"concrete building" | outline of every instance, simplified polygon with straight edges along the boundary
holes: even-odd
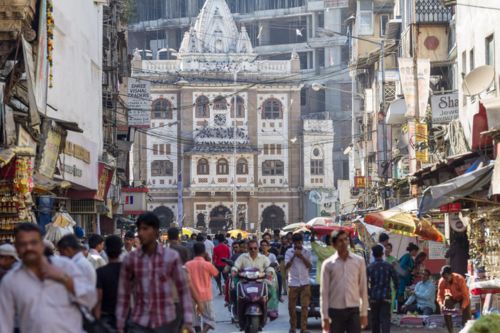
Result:
[[[348,0],[225,0],[238,27],[244,27],[259,59],[278,60],[288,60],[294,52],[298,55],[300,66],[300,78],[305,83],[300,95],[300,101],[303,114],[320,114],[326,111],[333,122],[334,129],[333,148],[333,162],[335,173],[335,179],[349,179],[349,164],[348,157],[342,153],[351,141],[351,126],[345,126],[351,122],[351,82],[347,66],[349,59],[345,20],[352,14],[348,6]],[[205,2],[204,0],[150,0],[137,2],[136,14],[129,27],[129,51],[136,49],[143,50],[143,59],[175,59],[174,53],[180,48],[184,35],[195,23],[198,14]],[[319,83],[325,86],[324,90],[316,91],[311,89],[312,83]],[[325,31],[336,32],[332,35],[326,35]],[[212,37],[206,33],[200,37],[209,38]]]
[[[225,0],[207,0],[194,23],[184,36],[174,60],[143,60],[144,52],[136,51],[132,65],[134,79],[151,82],[151,105],[149,129],[140,131],[134,142],[135,176],[144,177],[151,197],[146,209],[156,212],[162,219],[162,226],[166,227],[173,221],[215,232],[232,228],[243,228],[249,230],[282,228],[287,223],[298,222],[317,215],[321,208],[308,213],[305,209],[311,190],[332,190],[334,177],[332,149],[333,125],[329,115],[315,116],[301,110],[300,56],[293,51],[287,60],[261,60],[254,48],[249,34],[244,25],[238,27]],[[328,201],[327,195],[318,192],[318,204]]]

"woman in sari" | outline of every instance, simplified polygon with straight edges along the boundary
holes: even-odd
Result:
[[[408,253],[402,256],[396,266],[396,270],[399,275],[399,286],[396,294],[398,302],[398,312],[404,301],[405,291],[408,286],[410,286],[413,280],[413,272],[415,267],[415,263],[414,258],[417,255],[419,248],[416,244],[410,243],[406,249]]]

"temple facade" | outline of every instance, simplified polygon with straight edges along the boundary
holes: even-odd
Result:
[[[143,53],[136,52],[132,65],[133,78],[150,83],[151,108],[149,128],[137,130],[134,151],[134,178],[145,180],[150,196],[147,208],[160,216],[164,228],[175,222],[212,232],[241,228],[252,231],[279,228],[287,224],[302,221],[309,215],[317,215],[330,205],[322,206],[327,197],[321,190],[330,193],[334,186],[332,153],[333,147],[333,123],[327,115],[315,115],[314,119],[301,115],[301,90],[300,61],[296,52],[287,60],[261,60],[255,52],[244,25],[237,26],[225,0],[207,0],[194,23],[184,35],[179,51],[169,60],[146,60]],[[311,212],[310,201],[311,189],[317,200],[316,212]]]

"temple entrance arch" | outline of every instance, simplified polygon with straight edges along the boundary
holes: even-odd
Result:
[[[164,229],[169,228],[172,222],[174,222],[174,214],[170,208],[164,206],[160,206],[153,210],[154,215],[155,214],[156,214],[160,221],[160,228]]]
[[[210,213],[210,218],[209,227],[212,233],[224,232],[230,230],[231,230],[233,224],[231,218],[231,211],[227,206],[220,205],[212,209]]]
[[[273,230],[278,229],[282,229],[285,225],[285,213],[282,208],[275,205],[271,205],[263,210],[262,215],[261,231],[265,231],[263,230],[267,229]]]

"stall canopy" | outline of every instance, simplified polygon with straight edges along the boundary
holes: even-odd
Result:
[[[459,199],[463,198],[476,192],[480,191],[491,183],[494,164],[493,163],[489,163],[483,166],[482,163],[473,169],[462,175],[437,185],[428,187],[423,193],[423,196],[419,206],[419,216],[434,208],[440,207],[442,205],[453,202]]]

